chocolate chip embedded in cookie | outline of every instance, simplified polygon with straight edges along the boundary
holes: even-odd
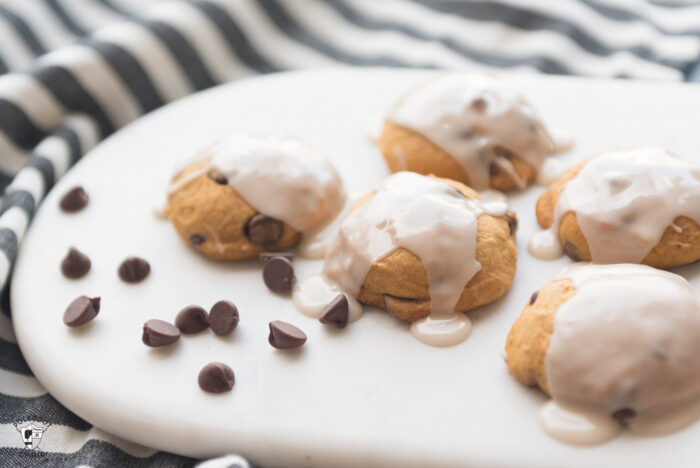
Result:
[[[645,424],[644,414],[655,413],[657,419],[667,409],[700,396],[700,301],[687,281],[678,275],[642,265],[628,264],[604,265],[576,264],[569,267],[531,296],[520,316],[512,326],[506,342],[506,362],[512,375],[525,385],[539,387],[559,404],[575,412],[584,408],[628,424]],[[557,437],[573,439],[551,427],[547,430]]]
[[[531,254],[543,258],[550,256],[551,245],[561,244],[561,251],[576,261],[592,261],[596,263],[640,263],[660,268],[670,268],[700,260],[700,168],[660,147],[640,147],[601,153],[574,166],[550,187],[538,200],[536,207],[537,218],[541,227],[548,230],[538,234],[529,244]],[[546,233],[547,244],[536,242]]]
[[[453,73],[440,76],[418,86],[406,94],[389,113],[379,142],[380,148],[392,172],[405,170],[457,180],[478,190],[484,190],[490,187],[502,190],[524,187],[533,180],[545,159],[554,149],[554,142],[530,104],[517,92],[494,76],[459,73]]]
[[[287,248],[299,242],[303,232],[313,230],[342,209],[345,199],[341,181],[337,173],[323,155],[308,145],[290,137],[260,137],[249,135],[235,135],[201,153],[201,158],[174,177],[171,183],[167,209],[167,215],[181,238],[191,247],[213,260],[239,260],[257,257],[261,253]]]

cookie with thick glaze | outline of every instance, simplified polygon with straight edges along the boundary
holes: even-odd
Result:
[[[620,249],[618,255],[613,251],[594,259],[590,243],[585,234],[575,208],[578,203],[576,199],[572,200],[570,210],[560,209],[560,219],[556,219],[557,206],[563,193],[569,184],[576,181],[583,170],[589,166],[601,163],[600,159],[616,155],[624,155],[620,160],[623,165],[617,167],[624,169],[625,161],[637,151],[650,151],[652,156],[663,161],[667,152],[658,148],[640,148],[598,154],[577,164],[568,170],[539,197],[536,206],[536,215],[538,222],[543,229],[553,229],[565,254],[576,261],[593,261],[597,263],[638,263],[665,269],[691,263],[700,259],[700,226],[696,221],[700,216],[700,211],[696,205],[700,202],[700,169],[685,165],[677,167],[678,174],[686,174],[690,182],[682,196],[670,190],[664,195],[658,189],[649,189],[649,193],[643,193],[641,187],[634,199],[638,206],[624,206],[625,190],[615,195],[609,195],[611,188],[602,186],[606,177],[612,177],[614,166],[603,166],[599,169],[591,167],[588,176],[595,181],[589,188],[583,187],[576,190],[586,190],[576,198],[586,197],[588,206],[586,210],[589,222],[590,237],[601,244],[614,242],[612,236],[621,235],[622,231],[629,230],[631,240],[639,239],[648,234],[648,221],[641,230],[634,227],[637,220],[649,215],[649,210],[655,206],[656,202],[645,201],[642,197],[656,196],[658,200],[668,199],[668,209],[660,208],[659,213],[672,213],[670,218],[657,226],[660,237],[636,258]],[[637,184],[649,187],[667,187],[674,184],[672,176],[660,183],[659,169],[653,166],[651,171],[657,173]],[[630,176],[630,180],[623,180],[627,190],[637,190],[635,176]],[[689,197],[685,207],[676,206],[676,200],[681,197]],[[597,212],[590,208],[592,202],[597,200],[600,206]],[[628,243],[621,237],[621,247]],[[612,209],[619,211],[620,215],[614,215]],[[610,184],[616,183],[612,178]]]
[[[430,315],[431,307],[428,278],[421,259],[407,249],[399,247],[387,256],[373,263],[363,282],[357,299],[361,302],[375,306],[388,312],[399,319],[412,322]],[[482,267],[466,284],[455,308],[456,312],[465,312],[494,301],[503,295],[511,285],[516,270],[517,254],[514,241],[517,224],[517,218],[514,212],[508,212],[505,216],[497,217],[484,213],[478,217],[476,252],[476,258]],[[457,189],[465,198],[479,199],[478,193],[461,183],[453,180],[432,177]],[[357,203],[361,204],[369,200],[374,195],[370,194]]]

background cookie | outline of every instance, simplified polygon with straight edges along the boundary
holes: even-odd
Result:
[[[554,141],[532,107],[516,90],[495,75],[460,73],[447,73],[419,85],[407,92],[388,113],[379,142],[380,149],[392,172],[407,170],[426,175],[431,174],[460,181],[479,191],[491,188],[503,190],[526,187],[533,179],[547,156],[555,150]]]
[[[555,234],[562,246],[564,252],[575,261],[594,261],[603,263],[618,262],[637,262],[659,268],[669,268],[697,261],[700,257],[700,226],[693,218],[698,209],[692,200],[700,198],[700,183],[694,190],[693,198],[688,199],[686,213],[693,216],[680,215],[670,218],[670,222],[657,227],[663,230],[659,241],[648,249],[647,253],[636,259],[628,255],[617,257],[613,254],[606,259],[593,259],[590,243],[586,238],[575,211],[562,212],[558,227],[554,227],[558,202],[568,184],[578,176],[581,171],[599,157],[615,153],[611,152],[588,158],[570,169],[541,195],[536,204],[536,214],[538,222],[542,228],[556,230]],[[614,224],[606,225],[601,222],[597,231],[604,233],[599,238],[604,239],[605,233],[613,234],[618,231],[625,230],[635,222],[636,212],[621,213],[621,224],[619,228]],[[620,152],[650,151],[655,158],[662,150],[654,148],[641,148]],[[637,212],[645,210],[643,202],[640,198]],[[651,209],[657,202],[650,202],[647,206]],[[594,198],[594,194],[589,193],[584,196]],[[667,211],[671,212],[677,207],[669,207]],[[677,195],[669,194],[669,198],[677,198]],[[601,171],[600,178],[606,177]],[[609,205],[603,209],[610,209]],[[700,175],[696,178],[700,181]]]
[[[425,175],[433,175],[458,181],[468,186],[472,185],[469,176],[464,169],[453,157],[423,135],[386,120],[379,143],[380,149],[391,171],[396,172],[406,170]],[[489,187],[498,190],[507,190],[519,188],[518,180],[513,178],[509,172],[492,162],[489,166]],[[501,147],[500,154],[509,160],[519,179],[528,185],[536,177],[536,169],[515,154]]]

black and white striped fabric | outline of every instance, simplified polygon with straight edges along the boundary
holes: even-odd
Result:
[[[470,1],[416,0],[0,0],[0,191],[3,195],[0,211],[0,287],[4,287],[0,318],[0,464],[10,466],[121,466],[191,466],[197,461],[134,445],[104,433],[63,408],[34,379],[17,346],[12,330],[7,289],[12,263],[35,210],[51,187],[76,161],[108,135],[147,112],[199,90],[255,74],[310,67],[373,66],[451,68],[478,70],[513,70],[563,74],[667,80],[687,80],[700,57],[700,4],[680,1],[642,0],[477,0]],[[14,424],[29,420],[50,422],[51,437],[42,442],[41,450],[26,450]],[[207,466],[247,466],[246,461],[234,456],[207,462]]]

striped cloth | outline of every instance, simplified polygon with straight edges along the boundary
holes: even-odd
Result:
[[[445,68],[480,70],[503,69],[563,74],[671,80],[687,80],[700,54],[700,6],[681,1],[641,0],[525,0],[459,1],[436,0],[204,0],[200,1],[132,0],[0,0],[0,193],[4,192],[0,215],[0,287],[6,286],[17,248],[37,206],[50,188],[79,158],[109,134],[143,114],[188,94],[245,76],[289,69],[346,65]],[[104,433],[63,408],[34,379],[17,346],[11,326],[7,287],[4,288],[0,310],[0,464],[10,466],[100,465],[105,466],[191,466],[196,461],[132,444]],[[26,450],[14,424],[24,421],[41,421],[51,425],[39,449]],[[214,460],[211,466],[247,466],[239,457]]]

